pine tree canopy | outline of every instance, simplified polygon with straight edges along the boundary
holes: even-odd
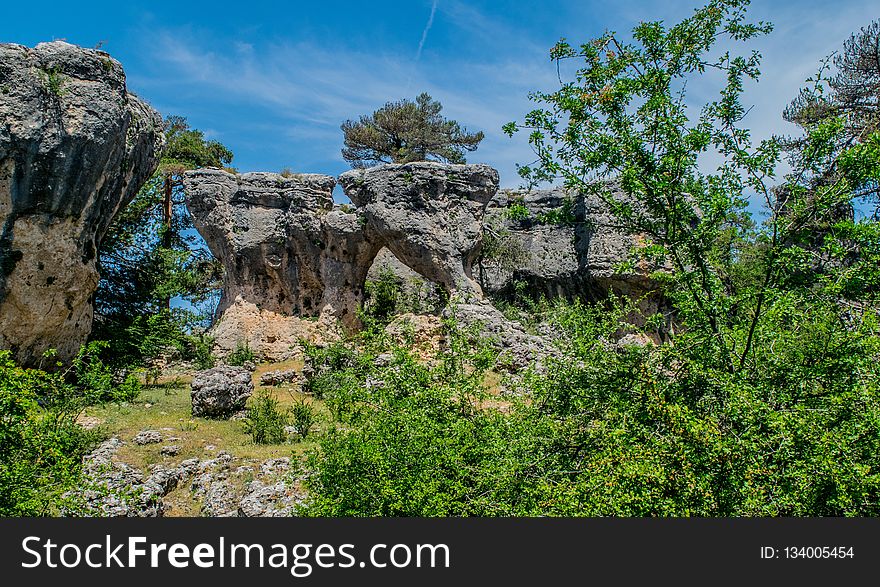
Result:
[[[347,120],[341,125],[344,135],[343,158],[355,167],[360,168],[383,163],[403,163],[430,160],[452,163],[466,163],[464,152],[475,150],[484,137],[482,132],[470,133],[457,122],[445,119],[441,114],[442,105],[426,93],[421,93],[414,102],[405,99],[397,102],[388,102],[369,116],[363,115],[357,121]]]

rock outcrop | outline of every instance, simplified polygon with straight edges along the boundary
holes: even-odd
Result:
[[[143,430],[134,436],[133,442],[138,445],[157,444],[161,442],[163,438],[162,433],[157,430]]]
[[[284,384],[297,384],[301,383],[301,376],[299,371],[295,369],[283,369],[281,370],[275,370],[264,373],[260,376],[260,384],[263,386],[276,386]]]
[[[630,252],[641,243],[638,235],[628,234],[615,220],[607,206],[595,195],[574,193],[559,188],[526,192],[502,189],[490,203],[486,213],[488,223],[506,230],[523,257],[512,267],[506,267],[489,259],[480,261],[477,273],[486,291],[505,297],[517,295],[516,288],[534,297],[599,300],[612,293],[639,299],[644,313],[653,314],[662,303],[657,284],[649,275],[657,268],[641,263],[631,271],[622,272],[618,267],[630,258]],[[509,214],[514,205],[519,213]]]
[[[329,176],[252,173],[238,175],[215,169],[204,169],[185,173],[186,198],[196,226],[226,270],[216,325],[212,331],[222,354],[245,341],[256,353],[276,359],[287,358],[283,351],[311,333],[333,338],[332,324],[338,320],[344,327],[355,328],[366,276],[377,254],[385,246],[401,261],[432,282],[439,283],[449,291],[480,298],[483,294],[473,275],[473,264],[481,246],[483,210],[498,188],[498,173],[486,165],[451,165],[425,162],[400,165],[390,165],[344,173],[339,180],[355,207],[333,206],[332,191],[337,180]]]
[[[218,356],[225,357],[232,353],[238,348],[245,346],[260,358],[274,362],[286,360],[298,355],[299,341],[303,339],[322,344],[338,340],[341,334],[339,326],[330,315],[313,319],[260,308],[256,303],[239,297],[223,312],[219,314],[211,330],[211,334],[215,341],[214,351]]]
[[[180,476],[164,469],[157,470],[155,475],[146,475],[138,469],[116,459],[116,453],[125,443],[117,437],[113,437],[100,445],[83,459],[83,485],[67,495],[69,504],[62,513],[67,516],[106,517],[162,517],[166,508],[161,498],[176,487]]]
[[[366,223],[399,260],[429,280],[442,285],[450,292],[469,293],[482,298],[481,288],[473,277],[473,264],[477,257],[482,243],[482,229],[484,210],[498,189],[499,178],[497,171],[486,165],[448,165],[432,162],[421,162],[399,165],[390,164],[366,169],[357,169],[342,174],[339,180],[346,194],[364,218]]]
[[[64,360],[74,355],[90,331],[93,312],[90,299],[98,284],[97,249],[114,216],[130,201],[156,168],[164,137],[161,116],[127,91],[122,66],[105,52],[77,47],[60,41],[29,47],[0,43],[0,247],[0,348],[12,349],[19,362],[32,365],[51,347]]]
[[[438,285],[457,305],[456,316],[463,324],[481,323],[488,338],[504,351],[511,368],[517,369],[554,351],[545,337],[530,334],[520,325],[507,319],[484,298],[484,290],[499,296],[529,295],[599,300],[613,293],[639,299],[644,315],[657,311],[662,301],[651,275],[654,268],[641,264],[626,273],[619,268],[640,240],[617,225],[607,206],[596,196],[571,193],[561,189],[497,193],[498,173],[486,165],[455,165],[421,162],[352,170],[338,177],[353,206],[333,206],[334,178],[317,175],[284,176],[262,173],[236,175],[217,170],[199,170],[186,174],[186,190],[197,228],[227,268],[220,319],[212,331],[222,351],[230,351],[244,339],[259,355],[278,359],[301,338],[327,337],[337,319],[346,327],[357,327],[357,307],[362,303],[367,272],[375,278],[387,267],[417,291],[405,292],[419,308],[414,311],[438,313],[443,300],[432,300],[431,289]],[[505,232],[508,245],[522,256],[516,263],[501,263],[480,254],[486,231]]]
[[[231,174],[221,170],[205,169],[186,173],[185,180],[187,202],[197,228],[225,269],[224,285],[217,316],[220,325],[213,333],[224,353],[244,338],[255,352],[265,355],[269,349],[277,360],[285,358],[283,348],[271,348],[277,340],[287,349],[315,327],[289,317],[332,317],[349,326],[356,324],[356,309],[362,296],[363,283],[372,260],[382,246],[366,236],[367,229],[358,215],[334,208],[332,192],[337,180],[329,176],[311,175],[284,176],[268,173]],[[328,319],[324,331],[333,330]]]
[[[184,500],[201,504],[198,511],[188,513],[210,516],[277,517],[294,515],[297,507],[303,503],[304,495],[298,479],[291,475],[290,459],[286,457],[269,459],[262,462],[237,458],[225,451],[210,459],[189,458],[175,463],[168,462],[156,463],[144,471],[121,460],[117,452],[126,444],[115,436],[103,443],[83,459],[83,485],[67,495],[68,504],[62,514],[68,516],[107,517],[162,517],[175,508],[169,495],[176,490],[185,495]]]

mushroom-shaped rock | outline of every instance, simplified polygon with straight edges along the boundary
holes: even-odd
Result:
[[[184,181],[188,205],[197,228],[225,269],[223,291],[213,332],[222,353],[245,341],[259,354],[276,359],[285,359],[284,352],[300,338],[313,338],[317,326],[312,322],[289,319],[294,316],[339,319],[347,326],[354,326],[367,270],[382,244],[367,236],[362,220],[358,215],[334,208],[332,192],[337,180],[329,176],[310,174],[286,176],[269,173],[232,174],[218,169],[203,169],[185,173]],[[333,330],[323,325],[320,330]]]

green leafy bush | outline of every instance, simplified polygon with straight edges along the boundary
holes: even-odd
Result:
[[[192,347],[191,358],[197,370],[202,370],[209,369],[215,366],[216,360],[212,353],[212,349],[214,342],[214,338],[204,335],[192,337]]]
[[[106,340],[110,345],[101,351],[102,360],[117,369],[134,369],[148,366],[152,360],[161,357],[172,360],[192,361],[198,369],[206,369],[214,366],[215,360],[211,353],[213,340],[205,334],[203,319],[199,314],[178,308],[169,310],[163,309],[152,314],[121,318],[105,319],[98,317],[91,337],[96,340]]]
[[[235,366],[243,366],[248,363],[254,363],[257,358],[256,354],[251,350],[247,342],[240,342],[236,344],[236,349],[226,357],[225,361],[228,365]]]
[[[510,202],[504,212],[504,214],[508,219],[516,221],[525,221],[531,218],[530,212],[521,199]]]
[[[300,400],[293,405],[290,411],[290,419],[292,427],[301,440],[305,440],[309,434],[316,420],[316,414],[312,405],[305,400]]]
[[[402,291],[402,282],[389,266],[383,265],[380,269],[376,279],[366,281],[364,287],[365,299],[360,314],[360,318],[368,328],[375,328],[384,327],[392,318],[397,311]]]
[[[327,401],[337,421],[309,456],[310,515],[483,516],[506,515],[627,516],[877,515],[880,501],[880,388],[880,320],[873,309],[844,326],[839,308],[792,297],[774,301],[761,340],[758,368],[746,375],[731,375],[699,349],[699,335],[680,334],[675,345],[615,344],[621,334],[639,332],[625,321],[636,309],[632,302],[615,301],[599,306],[559,303],[547,310],[546,321],[558,333],[559,353],[540,371],[528,371],[518,383],[509,382],[516,393],[500,398],[486,391],[484,375],[492,364],[464,331],[454,332],[451,348],[434,367],[418,363],[405,349],[398,349],[391,364],[365,373],[345,367]],[[745,327],[735,334],[742,345],[749,332]]]
[[[252,437],[254,444],[276,444],[283,443],[286,439],[285,427],[289,422],[289,415],[279,407],[279,402],[271,394],[265,393],[256,397],[246,411],[246,416],[242,421],[244,432]]]
[[[107,401],[133,401],[140,392],[140,384],[136,376],[125,369],[113,369],[101,360],[100,355],[109,347],[109,343],[105,341],[93,341],[82,347],[72,363],[71,368],[76,386],[89,403],[99,403]]]
[[[538,223],[542,224],[565,225],[571,225],[575,224],[577,220],[574,208],[574,202],[572,198],[566,198],[560,207],[551,209],[538,215],[536,219]]]
[[[76,486],[80,478],[82,457],[92,448],[99,438],[98,431],[87,431],[75,422],[84,406],[104,394],[100,391],[83,390],[65,380],[64,373],[18,368],[12,360],[9,351],[0,351],[0,453],[0,516],[32,516],[57,514],[65,492]]]

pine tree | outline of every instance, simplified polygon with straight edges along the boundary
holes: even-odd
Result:
[[[223,167],[231,162],[233,153],[218,141],[206,140],[202,131],[190,128],[185,118],[170,115],[166,120],[166,146],[157,171],[127,208],[121,212],[103,240],[99,251],[101,279],[95,300],[96,320],[93,338],[111,341],[114,354],[136,363],[165,350],[170,345],[180,348],[194,322],[202,322],[208,317],[197,311],[172,308],[171,299],[180,298],[194,309],[202,308],[215,294],[220,268],[206,248],[200,245],[185,203],[182,187],[182,175],[186,170],[202,167]]]
[[[341,125],[344,136],[343,158],[355,167],[360,168],[382,163],[405,163],[417,161],[434,160],[452,163],[465,163],[464,151],[475,151],[484,136],[483,132],[469,133],[455,121],[448,120],[441,116],[442,105],[426,93],[421,93],[414,102],[405,99],[397,102],[389,102],[369,116],[365,115],[356,121],[348,120]]]

